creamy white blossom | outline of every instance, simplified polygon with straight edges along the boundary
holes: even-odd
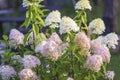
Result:
[[[41,64],[40,60],[35,56],[31,55],[24,55],[24,59],[23,57],[21,62],[23,63],[24,68],[31,68],[36,67],[36,66]]]
[[[106,46],[102,45],[102,46],[97,47],[93,50],[94,54],[100,55],[102,57],[103,61],[109,63],[110,61],[110,59],[111,55],[109,50]]]
[[[20,71],[19,74],[20,80],[38,80],[36,73],[34,72],[30,69],[24,69]]]
[[[112,33],[110,33],[106,35],[103,40],[103,44],[107,45],[110,49],[111,48],[115,49],[116,47],[117,44],[118,46],[118,41],[119,39],[117,35],[118,34]]]
[[[58,28],[59,27],[58,23],[59,24],[61,20],[61,15],[59,11],[58,10],[54,10],[56,11],[51,11],[53,12],[49,13],[45,20],[45,22],[46,26],[50,26],[52,28]]]
[[[59,30],[60,34],[70,33],[70,31],[74,31],[75,32],[79,31],[79,27],[77,25],[74,20],[69,17],[65,17],[67,16],[63,17],[60,23],[60,29]]]
[[[93,71],[98,72],[101,68],[102,64],[103,66],[103,61],[101,56],[99,55],[93,55],[88,57],[86,62],[84,66],[84,67]]]
[[[39,6],[39,2],[44,1],[42,0],[37,0],[33,2],[29,0],[23,0],[23,4],[22,2],[23,7],[34,6]]]
[[[17,29],[13,29],[10,31],[9,38],[9,45],[11,46],[15,46],[16,48],[16,45],[23,44],[24,40],[24,36],[23,33],[19,32]]]
[[[13,67],[5,65],[1,66],[0,67],[0,74],[2,78],[2,80],[8,80],[12,77],[16,76],[16,72]]]
[[[88,9],[91,10],[92,6],[91,8],[90,1],[88,0],[80,0],[76,3],[75,8],[77,10],[84,10]]]
[[[57,60],[61,55],[61,50],[58,44],[57,45],[54,41],[50,40],[51,41],[47,41],[47,43],[42,47],[41,52],[42,55],[54,61],[55,60]]]
[[[73,78],[69,77],[68,76],[67,80],[75,80]]]
[[[105,74],[106,79],[111,80],[113,80],[115,75],[114,71],[106,71]]]
[[[96,19],[93,20],[93,21],[89,23],[89,27],[88,28],[93,32],[91,33],[98,34],[102,34],[105,30],[105,25],[102,19],[98,18]]]

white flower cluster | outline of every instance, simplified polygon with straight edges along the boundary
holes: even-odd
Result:
[[[26,68],[31,68],[36,67],[36,66],[41,64],[40,60],[35,56],[31,55],[25,55],[23,59],[22,57],[21,63],[23,63],[25,69]]]
[[[92,7],[91,6],[89,0],[80,0],[76,3],[75,8],[77,10],[84,10],[89,9],[90,11]]]
[[[2,78],[2,80],[9,80],[10,78],[15,76],[16,74],[16,72],[13,67],[5,65],[1,66],[0,67],[0,74]]]
[[[23,44],[24,40],[24,36],[23,33],[22,33],[15,29],[12,29],[10,32],[9,38],[9,42],[10,46],[15,46],[16,48],[16,45]]]
[[[95,19],[91,22],[90,23],[88,28],[90,28],[88,29],[92,31],[92,33],[97,34],[102,34],[105,30],[105,25],[102,19],[98,18],[96,19]]]
[[[96,39],[91,41],[91,46],[95,48],[96,47],[101,46],[99,45],[104,45],[108,47],[109,48],[111,48],[115,49],[116,47],[116,45],[118,45],[119,38],[118,38],[117,34],[113,33],[110,33],[105,36],[101,36]]]
[[[106,71],[105,74],[106,79],[111,80],[113,80],[115,75],[114,71]]]
[[[60,34],[70,33],[70,31],[74,31],[75,32],[79,31],[79,27],[77,25],[74,20],[73,20],[69,17],[64,16],[64,18],[63,16],[61,20],[61,15],[59,11],[55,10],[57,11],[53,11],[50,13],[49,14],[46,18],[45,21],[46,26],[49,26],[51,28],[61,28],[59,30]]]
[[[73,78],[69,77],[68,76],[67,80],[75,80]]]
[[[70,31],[74,31],[75,32],[79,31],[79,27],[77,25],[74,20],[69,17],[65,17],[67,16],[63,17],[60,23],[60,29],[59,30],[60,34],[63,34],[68,33],[69,35]]]
[[[118,46],[118,41],[119,39],[117,35],[118,34],[112,33],[110,33],[106,35],[103,39],[103,44],[104,44],[110,48],[111,48],[115,49],[116,47],[117,44]]]
[[[102,65],[103,65],[103,61],[101,56],[99,55],[91,55],[93,56],[89,56],[84,66],[84,67],[93,71],[98,72],[100,70]]]
[[[39,6],[39,2],[44,1],[42,0],[37,0],[34,2],[29,1],[31,0],[23,0],[23,4],[22,2],[23,7],[34,6]]]
[[[55,11],[53,11],[50,13],[49,14],[45,20],[45,22],[46,26],[50,26],[52,28],[58,28],[59,27],[58,23],[59,24],[61,20],[61,15],[59,11],[57,10]]]
[[[38,80],[37,77],[36,73],[34,72],[30,69],[24,69],[20,71],[19,74],[20,80]]]

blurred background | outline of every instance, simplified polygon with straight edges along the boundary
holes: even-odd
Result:
[[[120,32],[120,0],[90,0],[90,2],[92,6],[92,11],[87,11],[88,13],[88,22],[96,18],[101,18],[103,19],[106,26],[106,32],[102,35],[107,35],[105,34],[112,32],[116,32],[119,36]],[[0,37],[1,39],[3,34],[7,34],[10,30],[12,28],[19,28],[22,23],[24,22],[26,9],[22,7],[22,0],[0,0]],[[44,0],[44,3],[41,3],[45,5],[45,8],[49,9],[50,11],[58,9],[62,14],[62,16],[70,16],[72,18],[74,17],[75,13],[74,7],[75,3],[79,0]],[[114,70],[116,75],[114,80],[120,80],[120,75],[119,77],[120,71],[120,43],[117,48],[118,48],[118,50],[114,50],[114,53],[113,51],[111,61],[108,67],[110,70]],[[26,29],[21,30],[24,32],[25,30]]]

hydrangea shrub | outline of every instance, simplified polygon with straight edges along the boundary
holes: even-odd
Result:
[[[50,12],[45,18],[45,9],[40,9],[44,7],[44,6],[40,4],[43,0],[23,0],[23,7],[26,7],[27,9],[26,15],[26,19],[22,26],[23,26],[27,28],[28,26],[32,26],[31,30],[26,34],[24,34],[20,32],[16,29],[12,29],[10,32],[9,36],[3,35],[4,40],[0,40],[2,41],[4,46],[0,46],[1,65],[0,66],[0,80],[104,80],[108,79],[109,80],[113,80],[115,75],[114,71],[109,71],[105,68],[108,66],[106,65],[110,63],[111,54],[110,53],[110,49],[115,49],[118,44],[118,36],[114,32],[106,35],[107,36],[103,36],[101,35],[105,30],[105,26],[103,20],[99,18],[95,19],[88,24],[87,19],[87,15],[86,10],[92,10],[92,8],[89,0],[80,0],[76,3],[75,8],[76,14],[73,19],[67,16],[61,16],[61,13],[57,10]],[[41,32],[46,25],[49,28],[46,28],[44,32]]]

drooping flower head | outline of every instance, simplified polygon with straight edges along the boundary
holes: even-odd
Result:
[[[20,80],[37,80],[37,75],[34,73],[36,72],[34,72],[30,69],[24,69],[20,71],[19,74]]]
[[[9,80],[10,78],[15,76],[16,74],[16,72],[13,67],[5,65],[1,66],[0,67],[0,74],[2,78],[2,80]]]
[[[111,57],[109,49],[104,45],[103,45],[99,47],[97,47],[93,50],[94,54],[100,55],[102,57],[103,61],[109,63],[110,61],[110,57]]]
[[[90,23],[88,28],[90,28],[88,29],[92,31],[92,33],[97,34],[102,34],[105,30],[105,25],[102,19],[98,18],[96,19],[95,19],[91,22]]]
[[[112,33],[110,33],[106,35],[103,40],[103,44],[104,44],[110,48],[111,48],[115,49],[116,47],[117,44],[118,46],[118,41],[119,39],[117,35],[118,34]]]
[[[47,41],[47,43],[42,47],[41,52],[42,55],[54,61],[58,59],[61,55],[61,50],[58,44],[57,45],[54,41],[50,40],[51,41]]]
[[[36,67],[36,66],[41,64],[39,59],[35,56],[31,55],[25,55],[24,58],[23,57],[21,62],[23,63],[24,68],[31,68]]]
[[[19,32],[17,29],[13,29],[10,31],[9,38],[9,42],[10,46],[15,46],[21,44],[23,44],[24,38],[24,37],[23,33]]]
[[[45,22],[46,26],[50,26],[52,28],[58,28],[59,27],[58,23],[59,24],[61,20],[61,15],[59,11],[57,10],[55,11],[53,11],[50,13],[49,14],[45,20]]]
[[[79,28],[75,22],[76,21],[74,21],[69,17],[65,17],[67,16],[63,17],[60,23],[60,29],[59,30],[60,34],[63,34],[68,33],[69,35],[70,31],[74,31],[75,32],[79,31]]]
[[[111,80],[113,80],[115,75],[114,71],[106,71],[105,74],[106,79]]]
[[[92,7],[91,6],[89,0],[80,0],[76,3],[75,8],[77,10],[84,10],[89,9],[90,11]]]
[[[102,65],[103,65],[103,61],[101,56],[99,55],[91,55],[93,56],[89,56],[84,66],[84,67],[93,71],[98,72],[100,70]]]

